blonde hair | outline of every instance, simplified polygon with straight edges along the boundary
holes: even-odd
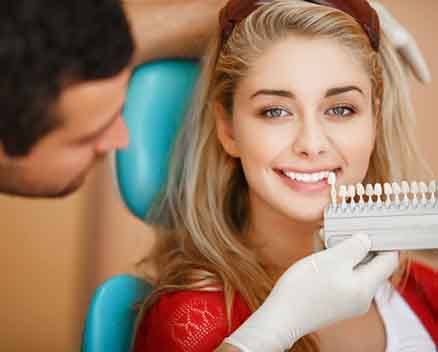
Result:
[[[203,68],[190,114],[186,119],[175,146],[167,185],[162,195],[153,208],[147,220],[159,228],[160,235],[166,242],[160,259],[162,271],[155,292],[146,302],[146,309],[163,293],[180,290],[224,290],[229,323],[234,293],[239,292],[252,311],[261,305],[275,283],[244,239],[248,224],[248,188],[239,160],[231,158],[223,149],[217,138],[213,104],[219,102],[228,112],[232,111],[234,90],[254,62],[268,47],[291,34],[313,37],[333,38],[349,48],[360,58],[372,81],[374,111],[378,119],[378,130],[375,147],[366,178],[367,182],[380,182],[388,180],[415,179],[416,173],[422,169],[420,154],[414,140],[414,117],[403,67],[394,50],[383,35],[379,52],[372,51],[368,38],[356,20],[341,11],[296,0],[280,0],[261,6],[237,26],[223,48],[219,48],[218,35],[214,38],[204,59]],[[306,336],[293,346],[292,351],[313,351],[317,349],[312,337]]]

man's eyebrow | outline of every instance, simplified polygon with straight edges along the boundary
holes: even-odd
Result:
[[[337,87],[329,89],[328,89],[325,95],[326,98],[345,93],[352,91],[356,91],[363,95],[365,95],[363,91],[358,87],[357,86],[349,85],[351,86]]]
[[[260,90],[259,90],[250,97],[252,99],[258,96],[263,95],[267,95],[284,97],[292,99],[295,99],[295,95],[291,92],[286,90],[264,89]]]

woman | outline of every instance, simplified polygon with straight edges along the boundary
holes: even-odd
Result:
[[[390,180],[417,179],[423,168],[413,136],[413,117],[403,71],[394,50],[380,33],[377,16],[365,0],[328,1],[324,7],[309,1],[287,0],[260,3],[238,0],[230,2],[222,12],[220,34],[207,55],[194,110],[185,124],[173,155],[173,168],[162,200],[152,212],[150,221],[158,223],[167,242],[163,249],[163,262],[157,289],[146,303],[145,312],[137,332],[135,351],[212,351],[284,351],[397,351],[414,344],[415,350],[436,351],[432,339],[415,315],[387,281],[397,265],[397,253],[382,253],[366,264],[360,264],[370,247],[368,236],[360,235],[334,248],[309,256],[314,250],[316,233],[321,225],[323,210],[329,201],[328,175],[334,172],[340,184],[372,183]]]

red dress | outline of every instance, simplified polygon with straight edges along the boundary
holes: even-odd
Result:
[[[230,330],[228,329],[226,317],[224,297],[222,292],[188,291],[183,291],[163,295],[159,299],[145,315],[138,329],[134,348],[134,352],[160,351],[171,352],[211,352],[220,345],[223,340],[235,330],[252,314],[240,295],[236,295],[232,308],[232,318]],[[401,294],[418,316],[434,341],[438,346],[438,328],[437,323],[438,313],[438,273],[420,264],[413,264],[406,288],[400,292]]]
[[[403,290],[399,290],[401,295],[420,319],[437,346],[438,346],[438,271],[419,263],[413,263],[411,267],[410,274],[407,280],[406,286]]]
[[[162,295],[159,299],[145,315],[138,329],[134,348],[135,352],[157,351],[174,352],[211,352],[221,344],[224,338],[230,334],[236,329],[252,314],[240,295],[236,295],[233,303],[231,315],[231,325],[229,330],[226,316],[224,296],[222,292],[190,291],[183,291]]]

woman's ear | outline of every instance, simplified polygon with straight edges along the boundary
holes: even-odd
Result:
[[[232,157],[238,158],[240,156],[238,147],[236,143],[232,117],[226,112],[222,104],[215,102],[213,106],[213,112],[214,110],[216,124],[217,136],[222,146],[227,153]]]

